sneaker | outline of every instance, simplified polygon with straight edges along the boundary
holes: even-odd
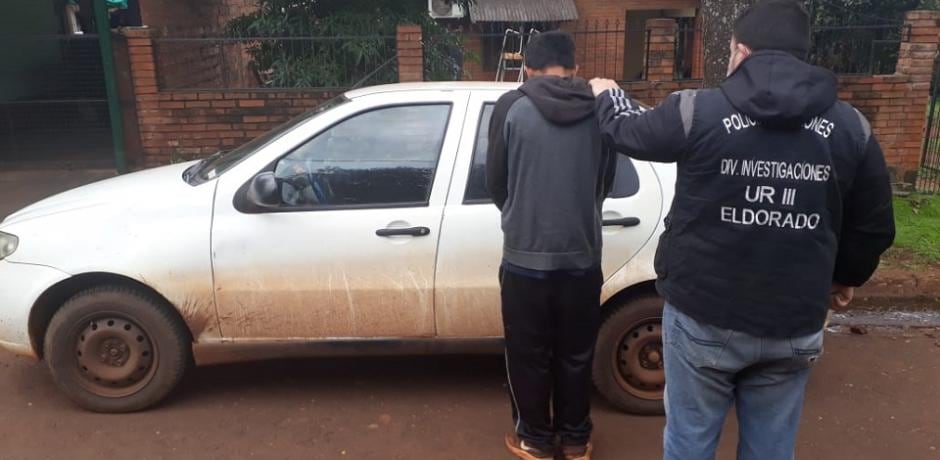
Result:
[[[526,442],[519,439],[514,435],[508,433],[505,437],[505,443],[508,450],[517,457],[524,460],[554,460],[554,452],[542,450],[533,446],[527,445]]]
[[[565,460],[591,460],[591,456],[593,449],[593,445],[590,443],[584,446],[563,446],[562,450]]]

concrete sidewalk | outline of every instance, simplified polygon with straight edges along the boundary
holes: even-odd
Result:
[[[73,188],[115,176],[116,172],[112,170],[9,170],[0,172],[0,220],[13,212],[42,199]]]

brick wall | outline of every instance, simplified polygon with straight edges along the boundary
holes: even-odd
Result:
[[[234,148],[336,95],[332,92],[304,91],[163,91],[158,88],[151,31],[144,29],[128,29],[124,31],[126,35],[140,136],[141,151],[131,157],[140,159],[134,167],[150,167],[207,155],[222,149]]]
[[[849,76],[840,77],[840,97],[858,108],[869,120],[885,154],[889,166],[896,181],[914,183],[922,158],[922,148],[933,67],[940,39],[940,11],[915,11],[907,14],[906,23],[911,27],[909,35],[901,44],[896,74],[863,77]]]
[[[161,34],[170,33],[209,33],[216,32],[222,29],[228,21],[256,10],[255,2],[250,0],[140,0],[142,23]]]
[[[158,83],[161,88],[171,89],[179,88],[251,87],[254,80],[244,64],[244,47],[239,43],[179,42],[161,42],[154,49],[158,71]],[[141,14],[143,23],[153,30],[154,37],[166,37],[170,38],[195,37],[217,34],[225,29],[227,23],[233,19],[256,10],[253,0],[141,0]]]
[[[208,88],[221,87],[223,78],[222,65],[222,45],[203,42],[194,42],[160,42],[154,49],[155,63],[159,70],[158,75],[158,85],[164,89],[191,88]]]

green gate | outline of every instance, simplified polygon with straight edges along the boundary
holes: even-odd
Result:
[[[113,167],[113,148],[107,96],[98,35],[46,35],[7,37],[2,44],[8,51],[0,50],[0,56],[8,54],[0,82],[0,163],[7,166],[40,167],[44,166]]]
[[[78,6],[50,0],[14,1],[0,18],[0,138],[0,170],[15,167],[115,168],[123,172],[124,165],[122,125],[114,75],[108,15],[105,0],[85,2],[86,17],[99,34],[88,30],[72,32],[76,25],[67,11]]]

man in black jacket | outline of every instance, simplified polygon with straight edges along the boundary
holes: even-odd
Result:
[[[594,114],[595,98],[586,82],[575,77],[574,42],[569,33],[549,32],[534,36],[526,48],[525,63],[529,81],[499,98],[491,118],[486,169],[486,186],[502,214],[504,249],[500,274],[503,319],[506,341],[506,360],[516,433],[505,438],[509,450],[521,459],[552,459],[557,438],[566,459],[590,459],[592,425],[590,417],[591,367],[599,320],[601,284],[602,205],[615,173],[615,157],[603,148],[598,123]]]
[[[738,459],[791,459],[809,370],[822,352],[823,328],[829,307],[847,307],[855,287],[867,282],[894,237],[892,194],[883,154],[867,120],[855,108],[837,99],[837,80],[831,72],[805,63],[810,43],[809,15],[792,0],[764,0],[745,10],[735,23],[728,78],[716,89],[675,93],[654,110],[643,110],[610,80],[593,80],[602,132],[615,149],[641,160],[678,163],[676,194],[661,237],[657,258],[658,288],[667,301],[663,319],[665,353],[667,425],[665,435],[665,458],[688,460],[713,458],[725,415],[734,402],[740,426]]]

